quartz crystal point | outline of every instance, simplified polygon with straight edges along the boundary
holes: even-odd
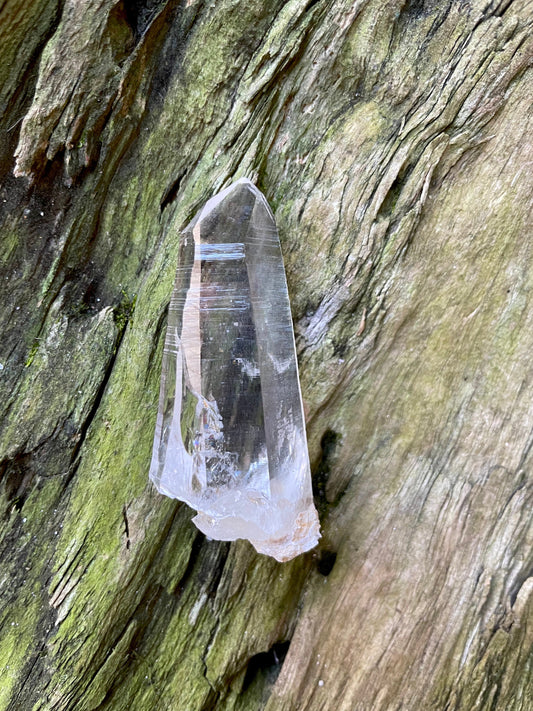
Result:
[[[150,477],[160,493],[184,501],[198,512],[193,522],[206,536],[221,540],[248,539],[258,551],[284,562],[315,546],[319,537],[319,523],[313,500],[304,419],[289,301],[279,239],[271,210],[261,192],[248,179],[241,179],[208,201],[184,231],[181,240],[175,286],[170,303],[162,369],[161,389]]]

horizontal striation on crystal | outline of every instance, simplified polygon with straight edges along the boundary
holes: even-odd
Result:
[[[247,179],[241,179],[208,201],[182,234],[176,280],[170,303],[162,369],[161,390],[150,476],[160,493],[184,501],[199,512],[192,521],[210,538],[222,540],[248,539],[257,550],[284,562],[315,546],[319,537],[319,522],[313,502],[309,462],[290,308],[279,240],[273,216],[263,194]]]

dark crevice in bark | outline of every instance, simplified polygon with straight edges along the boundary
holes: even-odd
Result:
[[[87,284],[79,302],[78,310],[82,313],[96,314],[101,308],[99,295],[99,285],[100,281],[98,276],[85,275],[85,282]]]
[[[71,151],[68,153],[69,159],[66,164],[64,153],[59,163],[65,164],[65,183],[69,188],[75,185],[81,185],[83,181],[89,174],[93,172],[98,164],[100,154],[102,147],[101,137],[112,115],[116,94],[114,94],[108,98],[107,104],[99,116],[92,125],[88,133],[87,142],[87,146],[82,160],[77,160],[78,154]]]
[[[210,567],[210,577],[207,589],[208,596],[212,599],[216,597],[228,557],[230,548],[230,542],[219,541],[217,544],[217,557],[215,562]]]
[[[498,5],[493,13],[495,17],[502,17],[511,6],[513,2],[513,0],[505,0]]]
[[[395,208],[402,191],[406,184],[413,170],[410,165],[403,165],[397,176],[391,185],[381,204],[376,216],[376,221],[389,218],[395,214]],[[395,215],[395,219],[398,221],[401,217]],[[386,240],[383,246],[383,250],[386,245]]]
[[[207,597],[213,600],[216,596],[218,588],[229,553],[231,543],[222,541],[215,541],[202,546],[202,554],[198,556],[198,562],[194,569],[194,575],[189,575],[194,578],[195,584],[205,591]],[[216,635],[217,627],[216,625],[212,632],[212,638]],[[205,537],[202,533],[202,544],[205,542]],[[205,648],[209,649],[210,640]]]
[[[245,694],[250,688],[254,684],[271,687],[275,682],[278,676],[290,646],[290,640],[285,640],[276,643],[266,652],[259,653],[253,656],[248,662],[242,686],[242,693]]]
[[[123,0],[122,4],[124,13],[127,21],[131,28],[137,41],[142,36],[164,4],[166,0]]]
[[[319,552],[317,557],[316,566],[318,571],[321,575],[325,577],[329,576],[333,569],[335,565],[337,557],[336,551],[328,549],[324,549]]]
[[[341,441],[341,435],[331,429],[327,429],[324,433],[321,440],[321,453],[319,459],[313,466],[312,473],[315,502],[320,515],[325,515],[330,505],[336,505],[340,500],[342,493],[338,495],[334,501],[329,501],[326,494],[327,484],[331,473],[332,467],[333,459],[337,452],[338,447]]]
[[[127,512],[127,507],[125,504],[122,511],[123,512],[124,528],[124,535],[126,539],[126,547],[129,551],[131,544],[130,537],[129,524]]]
[[[160,212],[162,213],[168,205],[172,203],[176,198],[180,188],[183,179],[187,172],[186,170],[182,170],[179,174],[175,180],[171,185],[166,191],[161,200],[160,205]]]
[[[20,511],[28,497],[37,483],[53,476],[59,471],[58,463],[65,461],[65,442],[57,442],[56,431],[44,439],[35,447],[31,450],[20,453],[11,458],[7,458],[0,462],[0,482],[3,486],[7,506],[4,512],[4,520],[8,519],[12,511]]]
[[[103,309],[106,304],[101,300],[106,298],[102,292],[101,281],[101,276],[98,270],[89,258],[86,267],[72,267],[65,276],[65,280],[60,289],[61,295],[65,304],[65,312],[72,323],[89,316],[93,316]],[[120,307],[115,307],[114,316],[116,311]]]
[[[427,36],[424,41],[421,47],[421,52],[426,51],[432,38],[436,35],[438,31],[443,25],[447,19],[450,12],[453,6],[453,2],[446,2],[442,8],[441,12],[437,14],[430,27],[428,31]]]
[[[157,368],[158,374],[161,367],[161,363],[158,359],[156,363],[156,356],[160,342],[165,338],[166,328],[168,317],[168,312],[169,304],[167,304],[165,308],[160,313],[152,335],[151,346],[147,361],[148,365],[146,370],[145,381],[145,385],[149,382],[153,369]]]
[[[321,2],[323,0],[310,0],[310,3],[309,1],[304,9],[304,12],[308,12],[309,11],[315,6]]]
[[[220,693],[214,690],[212,690],[208,693],[207,698],[202,707],[201,711],[217,711],[219,705]]]
[[[86,549],[87,542],[89,537],[89,531],[86,531],[74,555],[70,559],[65,569],[58,580],[56,585],[50,587],[50,599],[54,600],[61,596],[64,590],[76,573],[76,569]],[[86,570],[88,566],[84,566]],[[81,578],[81,575],[76,577]],[[58,567],[61,569],[62,565]]]
[[[172,591],[175,596],[180,597],[188,583],[199,557],[200,551],[202,549],[205,537],[202,533],[198,532],[193,540],[190,551],[189,558],[186,568],[183,574]]]
[[[79,431],[79,439],[72,451],[71,458],[72,467],[65,484],[66,486],[71,481],[77,471],[80,461],[78,458],[86,438],[89,429],[95,417],[104,395],[105,391],[113,370],[120,347],[123,341],[126,329],[133,312],[134,304],[127,308],[116,307],[114,315],[116,323],[119,329],[112,354],[107,364],[106,370],[104,374],[90,410]]]
[[[446,0],[443,2],[440,0],[406,0],[403,4],[400,11],[400,15],[406,24],[419,21],[434,15],[435,17],[428,31],[422,48],[424,48],[445,20],[454,4],[451,0]]]
[[[299,65],[308,49],[310,43],[314,32],[316,28],[311,22],[303,30],[297,48],[293,54],[289,55],[268,80],[250,100],[250,103],[257,103],[262,96],[266,96],[270,106],[275,106],[279,91],[284,82]],[[288,112],[296,90],[287,95],[284,100],[284,105],[280,107],[280,111],[285,114]],[[298,17],[298,22],[302,22],[303,14]],[[261,70],[261,65],[256,69],[259,73]]]
[[[154,35],[150,41],[157,50],[157,62],[154,62],[148,94],[147,107],[149,115],[162,106],[170,86],[172,78],[181,68],[189,37],[189,32],[181,23],[183,9],[180,0],[169,0],[146,31],[146,36],[150,35],[159,30],[160,36]]]
[[[3,483],[5,495],[8,507],[4,513],[4,518],[8,516],[10,510],[14,509],[18,511],[23,507],[24,502],[31,487],[35,474],[30,465],[32,458],[32,453],[25,453],[17,456],[12,459],[0,462],[0,482]]]

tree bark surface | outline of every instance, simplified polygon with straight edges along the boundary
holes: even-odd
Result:
[[[6,0],[0,3],[0,516],[0,711],[480,711],[530,711],[533,707],[533,326],[532,215],[533,193],[533,3],[528,0],[216,0]],[[251,178],[265,194],[276,214],[289,282],[322,539],[316,550],[283,565],[255,553],[248,543],[209,542],[192,526],[190,508],[158,495],[147,480],[156,415],[163,340],[181,230],[209,197],[241,175]]]

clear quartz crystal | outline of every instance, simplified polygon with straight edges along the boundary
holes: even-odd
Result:
[[[175,286],[170,303],[162,370],[161,390],[150,475],[159,492],[186,502],[198,512],[193,521],[210,538],[222,540],[248,539],[257,550],[284,562],[315,546],[319,537],[319,522],[313,502],[308,452],[289,300],[279,240],[273,215],[264,196],[249,180],[241,179],[208,201],[182,234]]]

